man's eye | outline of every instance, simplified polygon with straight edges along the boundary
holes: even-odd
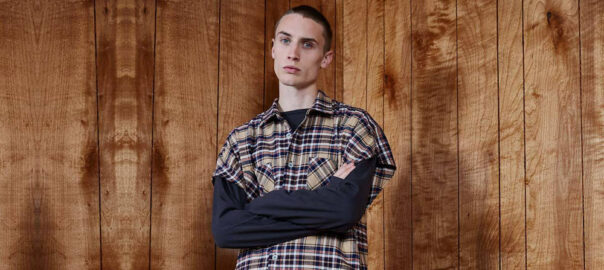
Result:
[[[290,41],[287,39],[282,39],[280,40],[284,43],[288,43]]]
[[[309,42],[307,42],[303,44],[308,48],[312,48],[313,46],[313,44]],[[307,45],[309,46],[306,46]]]

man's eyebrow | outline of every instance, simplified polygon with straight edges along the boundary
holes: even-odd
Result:
[[[302,41],[310,41],[314,42],[318,44],[318,41],[315,39],[313,38],[303,37],[299,39]],[[286,36],[291,37],[292,35],[288,33],[283,31],[279,31],[277,34],[277,35],[282,34]]]

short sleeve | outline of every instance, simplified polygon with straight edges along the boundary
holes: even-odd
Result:
[[[378,124],[366,111],[362,111],[363,113],[355,124],[351,135],[344,148],[342,156],[344,162],[353,161],[357,162],[375,156],[377,157],[377,161],[375,173],[373,177],[371,192],[367,207],[369,207],[373,201],[379,194],[385,185],[393,176],[396,170],[396,166],[389,143],[382,129]]]
[[[256,191],[252,184],[248,183],[245,179],[241,164],[240,163],[239,152],[237,146],[237,142],[234,135],[234,130],[228,136],[219,153],[217,158],[215,170],[212,176],[212,180],[216,176],[221,177],[227,181],[234,183],[245,191],[248,201],[255,197]]]

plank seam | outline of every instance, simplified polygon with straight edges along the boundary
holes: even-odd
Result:
[[[151,114],[152,112],[151,127],[151,142],[150,181],[150,190],[149,195],[150,197],[149,204],[149,250],[148,254],[149,258],[148,260],[149,270],[151,269],[152,256],[151,255],[152,251],[151,247],[152,239],[152,198],[153,190],[152,192],[153,174],[154,146],[154,121],[155,89],[156,67],[156,54],[157,26],[157,13],[158,7],[157,0],[155,0],[154,23],[154,35],[153,58],[153,69],[152,92],[152,107]]]
[[[458,251],[457,249],[458,255],[457,268],[459,268],[461,263],[460,262],[460,228],[460,189],[459,156],[459,105],[459,77],[458,58],[459,60],[458,53],[458,21],[457,0],[456,3],[455,11],[456,17],[456,128],[457,150],[457,198],[458,202],[457,217],[458,217],[457,222],[458,242],[457,240]]]
[[[218,149],[219,141],[218,143],[219,135],[219,127],[220,105],[219,101],[220,91],[220,51],[221,45],[220,47],[221,40],[220,36],[221,32],[221,2],[220,0],[217,2],[218,8],[218,37],[217,42],[218,40],[217,48],[218,46],[217,68],[216,103],[217,107],[216,116],[216,132],[215,139],[216,137],[215,151],[216,159],[218,159]],[[216,270],[217,266],[217,247],[215,242],[214,244],[214,270]]]
[[[409,0],[409,5],[410,37],[410,59],[409,63],[410,71],[410,118],[410,136],[409,140],[410,144],[410,157],[409,161],[410,169],[410,191],[411,213],[411,269],[413,270],[414,264],[413,262],[414,246],[413,209],[413,171],[413,155],[412,157],[413,150],[413,141],[412,137],[413,133],[413,77],[413,22],[412,11],[413,9],[412,0]]]
[[[523,88],[523,136],[523,145],[524,155],[523,160],[524,164],[524,182],[523,186],[524,196],[524,232],[525,236],[524,240],[525,248],[525,269],[528,269],[528,251],[527,214],[527,200],[526,191],[527,187],[526,164],[526,120],[525,89],[525,62],[524,27],[524,0],[522,0],[521,12],[522,28],[521,32],[522,34],[522,58],[523,82],[522,86]]]
[[[500,109],[501,111],[500,102],[500,85],[499,54],[499,9],[498,0],[496,2],[496,49],[497,71],[497,97],[498,111],[497,109],[498,116],[497,120],[498,120],[498,156],[498,190],[499,194],[498,198],[499,202],[499,248],[498,261],[499,265],[499,269],[502,269],[501,243],[501,181],[501,158],[500,147],[501,139],[500,132],[501,128],[500,117]]]
[[[580,119],[580,130],[581,152],[581,186],[582,214],[582,218],[583,256],[583,269],[586,269],[586,255],[585,232],[585,213],[584,190],[584,155],[583,146],[584,142],[583,137],[583,122],[582,117],[583,113],[582,106],[582,90],[583,92],[582,84],[582,57],[581,50],[582,52],[581,35],[581,15],[580,0],[578,0],[578,17],[579,51],[579,67],[580,101],[579,99],[580,107],[580,113],[579,111]]]
[[[385,24],[385,14],[386,0],[382,1],[382,10],[381,8],[382,16],[382,39],[383,37],[382,44],[382,71],[380,79],[382,83],[381,87],[382,103],[381,101],[382,107],[382,125],[385,129],[385,111],[386,107],[384,101],[385,89],[385,72],[386,72],[385,68],[386,64],[385,59],[385,37],[386,33]],[[382,221],[382,236],[383,240],[382,243],[383,247],[382,249],[384,253],[383,256],[383,266],[386,270],[386,240],[387,242],[386,233],[385,219],[386,205],[387,207],[386,201],[386,197],[384,193],[383,198]]]
[[[93,6],[94,43],[95,53],[95,73],[96,107],[96,115],[97,119],[96,123],[97,143],[97,163],[98,185],[98,199],[99,221],[99,257],[100,269],[102,269],[102,227],[101,194],[101,185],[100,162],[100,135],[99,131],[100,127],[99,120],[99,114],[98,81],[98,56],[97,45],[96,16],[96,1],[94,1]]]

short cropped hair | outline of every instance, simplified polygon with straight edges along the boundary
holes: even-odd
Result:
[[[323,34],[325,41],[324,48],[324,52],[328,52],[331,47],[332,35],[332,31],[330,25],[328,21],[321,12],[314,8],[310,6],[305,5],[301,5],[292,8],[286,11],[277,21],[274,28],[276,33],[276,31],[280,21],[285,15],[292,14],[301,14],[304,18],[308,18],[318,23],[323,27]]]

